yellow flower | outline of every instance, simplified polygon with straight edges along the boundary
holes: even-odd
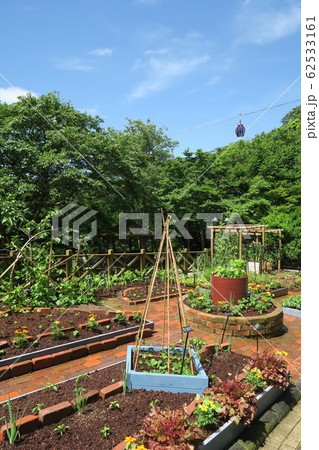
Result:
[[[256,368],[252,368],[251,371],[252,372],[257,372],[258,369],[255,367]]]
[[[189,293],[190,293],[194,291],[193,289],[190,289],[186,292]]]
[[[136,450],[147,450],[146,446],[145,448],[144,445],[138,445],[136,448]]]
[[[27,329],[29,327],[25,326],[21,326],[22,329]]]
[[[121,310],[117,310],[116,313],[117,314],[119,314],[123,312]]]
[[[211,401],[209,401],[209,403],[210,407],[214,409],[216,406],[215,402]]]
[[[289,354],[285,351],[276,351],[275,354],[277,355],[281,355],[286,356]]]
[[[95,317],[91,317],[90,316],[89,321],[95,321]]]
[[[201,296],[196,298],[199,300],[203,299],[203,297]]]
[[[199,406],[199,407],[201,410],[206,412],[207,410],[208,412],[208,407],[206,405],[202,404],[200,405]]]
[[[15,330],[16,335],[17,334],[21,334],[23,332],[20,330]]]
[[[55,321],[56,326],[57,325],[60,325],[60,321]]]
[[[129,444],[130,444],[136,441],[136,439],[134,437],[130,436],[126,437],[125,436],[125,441]]]
[[[262,378],[262,375],[260,373],[256,373],[255,376],[259,378]]]

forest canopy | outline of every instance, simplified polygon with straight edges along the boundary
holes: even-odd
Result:
[[[179,144],[167,136],[165,128],[158,128],[149,121],[128,120],[123,131],[103,126],[103,120],[78,111],[68,102],[63,101],[57,93],[53,92],[38,98],[29,95],[12,104],[0,103],[0,248],[7,248],[11,240],[25,237],[27,229],[39,223],[72,202],[97,211],[98,234],[90,243],[91,249],[107,251],[106,236],[118,234],[119,213],[150,213],[152,229],[152,217],[162,209],[166,213],[173,213],[180,219],[187,213],[193,213],[186,225],[193,239],[185,243],[179,235],[173,245],[179,248],[188,247],[199,250],[209,246],[205,234],[205,221],[195,219],[198,213],[222,213],[224,218],[239,214],[244,223],[255,223],[266,224],[269,228],[283,228],[283,260],[289,263],[300,264],[301,192],[300,153],[301,147],[300,118],[300,106],[293,109],[283,118],[281,126],[267,133],[262,133],[249,140],[236,141],[227,152],[228,146],[207,151],[199,150],[192,152],[185,150],[183,156],[174,157],[174,150]]]

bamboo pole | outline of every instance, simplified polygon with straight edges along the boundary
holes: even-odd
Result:
[[[48,273],[48,277],[50,277],[51,268],[52,260],[53,244],[53,227],[51,227],[51,232],[50,247],[49,256]]]
[[[214,252],[214,228],[211,228],[211,262],[213,262]]]
[[[170,310],[169,312],[170,304],[170,279],[169,272],[170,268],[169,259],[169,244],[168,246],[169,234],[168,236],[169,231],[167,231],[166,244],[166,259],[165,263],[166,275],[166,285],[165,287],[167,299],[166,301],[167,309],[167,355],[168,373],[170,373]]]
[[[239,259],[242,259],[242,231],[239,231],[238,233],[239,253]]]
[[[278,243],[278,271],[282,270],[281,269],[281,256],[282,240],[282,233],[280,230],[278,233],[279,242]]]
[[[161,255],[166,235],[167,235],[167,231],[171,217],[169,215],[165,224],[164,230],[160,244],[157,256],[155,263],[153,272],[149,289],[144,309],[142,314],[140,327],[137,335],[133,358],[134,370],[136,370],[137,362],[144,330],[149,307],[152,293],[155,281],[156,274],[158,269]]]
[[[262,249],[261,266],[261,272],[264,273],[265,263],[264,264],[265,247],[265,229],[263,226],[262,231]]]

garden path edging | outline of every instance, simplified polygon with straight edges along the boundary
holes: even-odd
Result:
[[[301,318],[301,310],[300,310],[293,308],[287,307],[283,307],[283,313],[288,315],[296,317]]]
[[[109,350],[128,343],[134,341],[138,332],[139,326],[135,326],[122,330],[118,330],[113,332],[95,336],[81,340],[34,352],[5,359],[0,361],[0,381],[2,381],[37,370],[46,368],[86,356],[95,353],[102,351]],[[154,326],[154,322],[147,321],[143,334],[143,338],[148,338],[153,334]]]

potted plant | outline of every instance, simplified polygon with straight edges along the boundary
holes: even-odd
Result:
[[[257,274],[261,273],[261,263],[260,261],[262,253],[262,245],[259,243],[253,242],[249,247],[247,250],[247,271],[250,272]]]
[[[239,299],[247,297],[248,285],[248,277],[246,271],[246,262],[241,259],[232,259],[225,266],[221,265],[216,267],[211,274],[211,297],[214,303],[217,304],[221,301],[232,301],[235,305]]]

